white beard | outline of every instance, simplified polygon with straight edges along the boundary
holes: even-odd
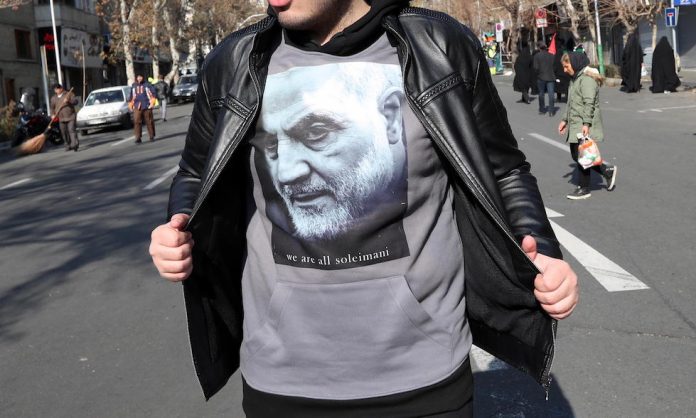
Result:
[[[346,232],[372,210],[369,204],[373,203],[378,193],[383,192],[390,184],[394,175],[394,163],[387,144],[386,149],[377,150],[373,147],[354,167],[347,168],[333,178],[325,180],[318,178],[306,184],[280,186],[274,178],[274,184],[278,192],[285,202],[294,225],[296,236],[309,240],[322,240],[333,239]],[[335,206],[319,205],[312,207],[297,207],[293,205],[291,195],[298,193],[306,193],[315,191],[330,192],[335,200]]]

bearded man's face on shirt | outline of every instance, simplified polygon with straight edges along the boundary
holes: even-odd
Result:
[[[363,220],[379,207],[374,203],[381,200],[395,180],[403,175],[405,156],[401,111],[402,93],[400,89],[387,84],[365,85],[359,80],[369,80],[371,76],[338,73],[319,66],[298,68],[268,77],[259,126],[262,130],[256,140],[265,158],[274,187],[286,205],[297,236],[304,239],[332,239],[347,231],[357,222]]]

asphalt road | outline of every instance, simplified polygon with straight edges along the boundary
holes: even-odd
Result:
[[[11,417],[51,416],[56,417],[241,417],[241,386],[237,375],[210,402],[204,402],[190,359],[181,287],[158,278],[147,253],[150,230],[164,220],[169,182],[184,141],[191,105],[171,107],[169,122],[157,122],[158,142],[133,145],[130,132],[114,130],[83,137],[78,154],[55,148],[38,155],[15,159],[0,154],[0,415]],[[574,315],[559,326],[557,354],[553,370],[554,383],[548,401],[533,380],[480,353],[475,353],[476,415],[502,417],[574,416],[623,417],[691,416],[696,405],[696,325],[695,282],[696,184],[693,169],[696,158],[696,94],[653,95],[646,92],[629,96],[607,87],[601,92],[607,142],[600,145],[607,160],[620,166],[616,191],[606,192],[596,178],[589,201],[568,201],[564,195],[572,189],[573,174],[569,154],[555,133],[558,120],[536,114],[536,105],[516,104],[509,77],[496,80],[521,147],[529,158],[558,232],[562,233],[566,257],[582,278],[582,302]]]

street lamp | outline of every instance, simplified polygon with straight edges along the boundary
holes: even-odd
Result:
[[[599,12],[598,1],[594,0],[595,13],[596,25],[596,38],[597,46],[596,44],[598,58],[599,70],[600,73],[603,77],[605,74],[603,55],[603,48],[601,38],[601,28],[599,16]]]
[[[57,30],[56,26],[54,8],[54,4],[53,0],[50,0],[50,9],[51,13],[52,27],[54,39],[54,48],[55,56],[56,60],[57,70],[58,83],[62,85],[62,79],[60,57],[60,50],[58,40]]]

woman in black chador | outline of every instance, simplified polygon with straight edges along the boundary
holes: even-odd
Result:
[[[569,84],[570,84],[571,77],[564,72],[561,60],[563,55],[573,51],[575,47],[575,40],[571,33],[564,31],[559,31],[556,36],[556,50],[554,64],[554,70],[557,80],[555,92],[558,102],[567,101]]]
[[[652,85],[651,89],[653,93],[671,92],[675,92],[677,88],[681,83],[676,72],[674,52],[668,41],[667,37],[663,36],[658,43],[653,53],[651,79],[652,77]]]
[[[640,82],[643,59],[643,52],[640,43],[638,28],[633,33],[629,35],[622,56],[621,72],[622,78],[622,85],[621,90],[629,93],[638,92],[642,87]]]
[[[515,76],[513,82],[513,87],[514,91],[521,92],[522,97],[518,102],[530,104],[531,102],[529,95],[529,91],[534,77],[532,66],[532,56],[527,42],[523,41],[519,43],[518,52],[518,56],[514,64],[514,68]]]

